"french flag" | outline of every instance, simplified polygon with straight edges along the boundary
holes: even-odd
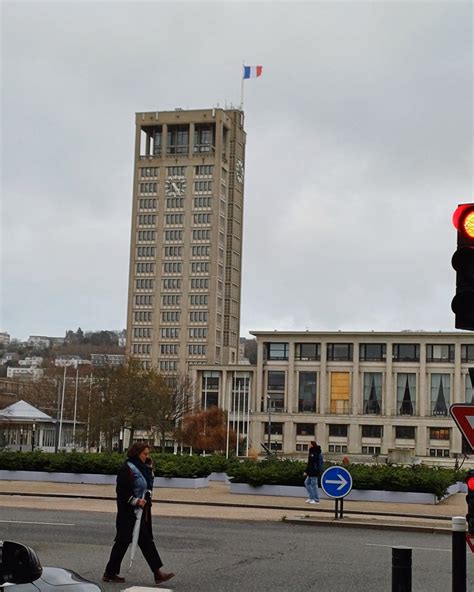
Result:
[[[243,79],[247,79],[251,78],[260,77],[262,73],[263,68],[260,64],[256,66],[244,66],[243,69]]]

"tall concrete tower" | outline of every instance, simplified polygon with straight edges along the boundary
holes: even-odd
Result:
[[[145,367],[155,367],[163,373],[187,372],[191,366],[198,364],[230,364],[238,362],[240,311],[245,144],[244,113],[236,109],[215,109],[137,113],[127,324],[127,354],[141,360]]]

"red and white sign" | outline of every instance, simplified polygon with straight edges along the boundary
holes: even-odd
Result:
[[[470,535],[466,533],[466,540],[467,544],[472,552],[474,552],[474,535]]]
[[[474,405],[470,404],[453,404],[450,408],[450,413],[457,425],[471,447],[474,448]]]

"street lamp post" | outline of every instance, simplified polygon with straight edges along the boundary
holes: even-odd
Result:
[[[270,395],[266,395],[267,400],[268,420],[268,442],[267,446],[268,446],[269,453],[271,453],[271,399]]]

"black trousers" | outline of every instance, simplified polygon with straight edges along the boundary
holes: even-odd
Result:
[[[157,549],[155,545],[149,528],[142,521],[138,541],[138,545],[142,552],[144,557],[153,573],[155,573],[161,568],[163,564]],[[105,573],[110,576],[120,574],[121,563],[132,540],[126,541],[117,539],[112,548],[109,560],[105,569]]]

